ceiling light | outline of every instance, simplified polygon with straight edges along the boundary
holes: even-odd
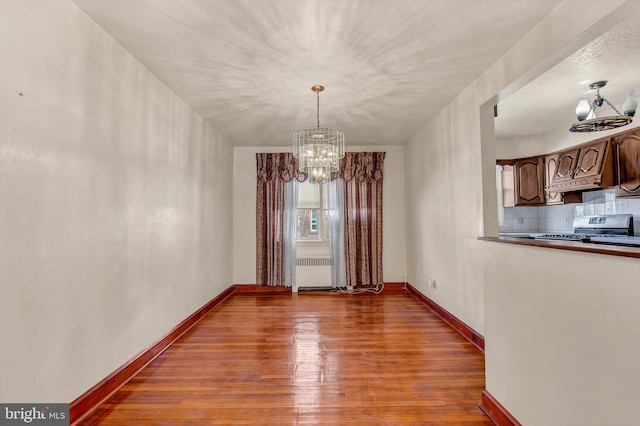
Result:
[[[589,85],[589,88],[597,91],[595,99],[590,105],[585,94],[582,96],[576,108],[576,114],[579,121],[571,126],[569,130],[572,132],[588,132],[608,130],[624,126],[631,123],[637,107],[637,102],[634,90],[630,90],[623,106],[623,114],[612,104],[605,98],[600,95],[600,89],[606,85],[608,81],[597,81]],[[597,117],[595,112],[605,103],[618,115],[612,116]]]
[[[299,168],[308,174],[308,180],[313,183],[323,183],[329,181],[332,173],[338,171],[340,159],[344,157],[344,133],[337,130],[326,128],[320,128],[319,115],[319,93],[325,89],[320,85],[315,85],[310,89],[316,93],[317,101],[317,128],[299,130],[293,134],[293,154],[299,161]]]

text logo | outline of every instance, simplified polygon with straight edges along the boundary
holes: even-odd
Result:
[[[30,425],[53,426],[69,426],[69,404],[0,404],[0,426],[11,425]]]

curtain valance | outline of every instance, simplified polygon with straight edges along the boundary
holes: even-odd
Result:
[[[279,179],[285,182],[288,182],[294,179],[302,183],[306,178],[307,174],[299,170],[298,159],[294,157],[292,153],[256,153],[257,165],[257,181],[270,182],[275,179]]]
[[[346,152],[344,158],[340,160],[340,168],[339,172],[331,175],[331,181],[338,177],[345,181],[355,180],[359,182],[369,182],[381,181],[383,178],[385,152]],[[294,157],[292,153],[256,153],[257,165],[257,177],[258,181],[270,182],[274,179],[279,179],[285,182],[289,182],[293,179],[302,182],[307,178],[307,174],[299,169],[298,159]]]
[[[340,162],[340,167],[339,174],[340,178],[347,182],[353,180],[360,182],[373,182],[382,181],[383,177],[383,165],[385,156],[385,152],[347,152],[344,157]]]

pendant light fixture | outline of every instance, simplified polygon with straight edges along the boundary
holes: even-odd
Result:
[[[630,90],[623,106],[623,114],[612,104],[607,99],[600,95],[600,89],[606,85],[608,81],[598,81],[588,85],[591,90],[596,90],[596,97],[590,105],[585,94],[582,96],[576,108],[576,113],[578,121],[571,126],[569,130],[572,132],[590,132],[608,130],[624,126],[631,123],[637,107],[637,101],[635,95],[635,90]],[[617,115],[597,117],[595,112],[606,103]]]
[[[345,138],[343,132],[333,129],[320,127],[319,112],[319,93],[325,89],[323,85],[315,85],[310,88],[316,93],[317,101],[317,127],[313,129],[307,129],[299,130],[293,134],[293,154],[299,161],[299,168],[308,174],[308,180],[312,183],[322,183],[330,181],[331,173],[338,171],[340,159],[344,157],[344,144]]]

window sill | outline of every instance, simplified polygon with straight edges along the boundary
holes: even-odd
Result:
[[[306,245],[311,246],[316,245],[320,245],[324,244],[325,245],[329,245],[329,240],[297,240],[296,244],[298,245],[296,246],[304,246]]]

